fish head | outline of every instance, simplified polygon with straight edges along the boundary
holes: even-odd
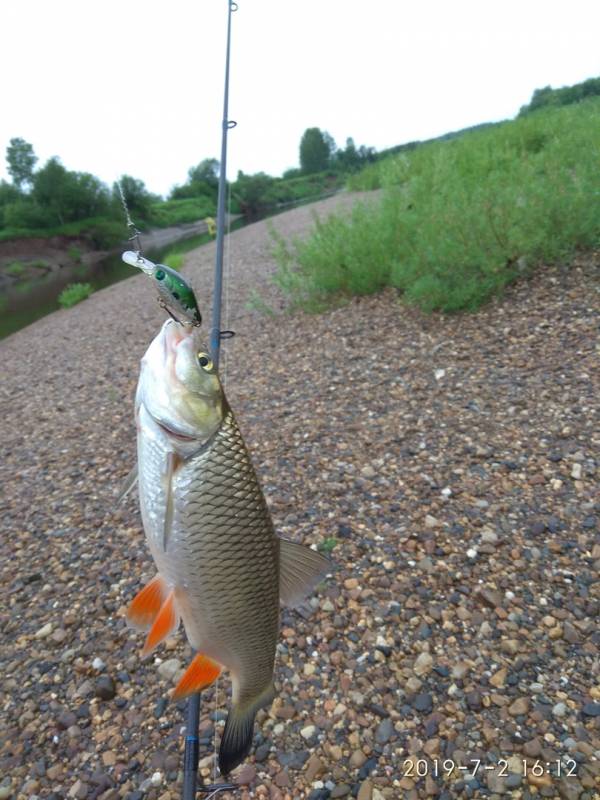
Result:
[[[191,440],[197,444],[206,441],[218,430],[226,410],[226,400],[216,369],[208,353],[201,349],[198,334],[198,328],[167,320],[143,357],[136,401],[136,405],[143,405],[154,421],[176,444]]]

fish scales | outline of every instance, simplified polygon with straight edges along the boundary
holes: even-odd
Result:
[[[172,530],[166,552],[161,547],[164,514],[156,512],[147,528],[149,544],[163,573],[188,591],[180,612],[192,646],[237,670],[248,679],[239,685],[240,701],[267,688],[271,679],[279,622],[279,547],[265,500],[234,415],[228,411],[219,430],[206,450],[185,462],[175,472],[173,489],[175,500]],[[158,508],[166,507],[161,481],[164,456],[153,437],[150,442],[151,454],[147,459],[143,449],[147,442],[142,438],[141,462],[152,466],[140,474],[142,496],[152,495]]]
[[[277,538],[266,502],[248,452],[209,355],[198,351],[194,329],[167,321],[143,358],[136,400],[138,436],[138,486],[145,533],[158,573],[133,599],[127,617],[134,626],[150,628],[142,654],[148,654],[177,629],[181,619],[190,644],[199,651],[175,688],[176,699],[208,686],[219,676],[222,665],[230,670],[233,684],[232,701],[219,751],[219,766],[225,774],[241,762],[251,747],[255,713],[274,698],[273,673],[280,616],[280,601],[293,606],[302,600],[328,570],[330,563],[314,550]]]

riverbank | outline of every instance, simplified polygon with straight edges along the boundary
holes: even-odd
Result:
[[[569,269],[543,268],[474,314],[443,317],[405,308],[391,289],[319,315],[286,312],[285,300],[270,280],[275,268],[269,226],[287,237],[308,233],[314,210],[323,215],[356,199],[345,195],[237,230],[228,240],[224,324],[238,335],[223,343],[222,375],[281,535],[331,550],[333,573],[312,599],[313,616],[283,609],[273,706],[258,713],[253,751],[236,778],[243,786],[236,798],[402,800],[521,796],[595,800],[600,782],[600,641],[597,623],[600,606],[598,383],[599,253],[581,253]],[[147,278],[135,275],[0,341],[3,407],[0,479],[4,487],[0,565],[7,606],[3,618],[3,738],[0,761],[4,795],[116,800],[176,800],[181,793],[184,704],[170,701],[174,679],[192,658],[181,630],[145,662],[140,656],[144,636],[126,627],[124,613],[135,592],[154,574],[134,497],[115,509],[115,497],[136,456],[133,401],[140,359],[164,318]],[[215,691],[203,692],[200,725],[201,775],[211,779],[213,741],[222,734],[230,682],[226,674]],[[182,272],[195,288],[204,316],[208,319],[215,248],[212,242],[186,255]]]
[[[26,238],[0,242],[0,338],[10,334],[59,308],[58,295],[68,284],[87,281],[97,290],[131,276],[132,270],[121,262],[121,252],[135,245],[125,240],[120,246],[109,251],[92,250],[87,240],[73,237],[56,236],[48,238]],[[210,240],[207,222],[199,221],[145,232],[140,235],[142,250],[151,258],[159,260],[170,247],[180,247],[190,240],[192,245],[204,236]],[[235,225],[240,215],[229,215],[228,224]]]

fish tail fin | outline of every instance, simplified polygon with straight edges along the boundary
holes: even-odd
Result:
[[[247,704],[234,704],[230,710],[227,719],[219,750],[219,769],[222,774],[226,775],[242,762],[249,752],[252,745],[255,715],[259,709],[271,703],[275,696],[274,684],[270,684],[266,690],[254,700]]]

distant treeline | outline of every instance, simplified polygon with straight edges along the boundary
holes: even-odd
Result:
[[[43,167],[36,169],[37,157],[31,144],[20,138],[12,138],[5,155],[12,182],[0,181],[0,240],[32,236],[50,236],[58,234],[86,238],[94,248],[105,249],[122,242],[126,234],[125,217],[119,187],[120,182],[132,220],[141,230],[197,221],[216,215],[220,162],[209,157],[189,169],[187,182],[174,187],[166,200],[148,191],[143,181],[125,174],[110,188],[93,174],[67,170],[57,157],[50,158]],[[349,137],[344,148],[338,148],[330,135],[318,128],[310,128],[305,131],[300,143],[300,167],[289,170],[280,179],[261,173],[250,175],[239,172],[236,180],[229,184],[230,212],[242,214],[251,219],[293,204],[314,199],[341,188],[349,174],[359,170],[376,158],[373,148],[357,147]]]
[[[563,87],[555,89],[549,86],[535,90],[529,104],[521,107],[519,116],[522,116],[542,108],[564,106],[579,102],[590,97],[596,96],[600,96],[600,77],[596,78],[591,78],[575,85]]]

